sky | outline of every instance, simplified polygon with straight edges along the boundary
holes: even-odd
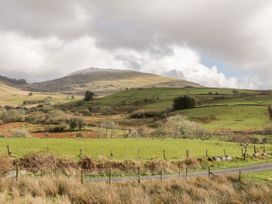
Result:
[[[272,89],[272,0],[147,0],[64,0],[60,1],[52,0],[41,1],[33,0],[0,0],[0,74],[16,78],[25,78],[29,81],[33,82],[56,78],[74,71],[90,67],[129,69],[179,78],[196,82],[206,86],[260,89]]]

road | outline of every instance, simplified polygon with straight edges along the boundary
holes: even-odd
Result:
[[[240,170],[242,174],[243,173],[248,173],[259,172],[268,170],[272,170],[272,163],[266,163],[264,164],[258,164],[249,166],[233,168],[218,170],[212,170],[211,168],[211,172],[215,175],[219,175],[239,173]],[[136,181],[138,180],[138,176],[131,176],[127,177],[113,177],[110,182],[121,182],[132,181]],[[208,170],[204,171],[190,172],[188,172],[188,178],[197,177],[208,176]],[[162,178],[165,179],[170,179],[179,178],[179,176],[182,178],[186,178],[186,176],[184,172],[180,175],[176,174],[167,175],[163,175]],[[93,178],[91,179],[87,179],[86,181],[87,183],[96,182],[108,182],[110,178]],[[161,175],[155,175],[153,176],[141,176],[141,180],[161,180]]]

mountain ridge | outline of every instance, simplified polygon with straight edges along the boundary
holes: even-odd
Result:
[[[101,68],[89,67],[91,68],[82,69],[71,73],[63,77],[47,81],[30,84],[27,88],[32,91],[53,92],[58,92],[74,94],[83,94],[86,90],[90,90],[94,92],[98,95],[107,95],[124,89],[131,88],[161,87],[186,87],[184,86],[200,87],[201,85],[189,81],[166,77],[154,74],[139,72],[134,70],[122,69]]]

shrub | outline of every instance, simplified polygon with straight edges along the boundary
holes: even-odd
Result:
[[[47,115],[40,111],[35,111],[37,112],[33,112],[29,114],[26,118],[26,121],[32,123],[36,124],[41,123],[45,123],[46,119],[47,119]]]
[[[51,125],[48,127],[48,131],[51,132],[63,132],[66,128],[67,130],[67,125],[65,124],[60,124],[56,125]]]
[[[89,101],[93,99],[94,95],[94,93],[90,91],[86,91],[85,94],[84,100],[87,101]]]
[[[165,112],[161,111],[134,111],[134,112],[130,114],[130,118],[136,119],[139,118],[151,118],[155,117],[164,118],[166,116]]]
[[[0,114],[1,118],[0,118],[4,123],[15,122],[22,122],[24,121],[24,117],[25,111],[21,109],[18,110],[14,109],[10,109],[6,111],[4,111]]]
[[[79,117],[73,117],[69,119],[69,126],[71,130],[75,130],[77,127],[80,131],[82,129],[84,125],[84,121],[83,118]]]
[[[193,98],[185,95],[185,96],[178,97],[173,100],[173,110],[179,110],[184,109],[191,108],[196,106],[196,100]]]
[[[204,139],[207,138],[208,134],[206,130],[201,127],[196,123],[188,120],[184,116],[178,115],[174,116],[172,116],[167,119],[166,128],[167,132],[171,135],[175,137],[190,138],[200,138]]]
[[[26,138],[31,137],[31,136],[27,129],[23,128],[15,128],[17,129],[12,129],[11,131],[12,137],[21,138]]]

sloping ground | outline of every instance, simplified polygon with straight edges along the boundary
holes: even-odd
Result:
[[[0,106],[3,105],[8,105],[13,106],[22,105],[24,101],[29,100],[31,101],[36,100],[42,100],[50,96],[51,97],[52,97],[55,102],[58,103],[68,102],[72,101],[72,100],[71,96],[63,95],[65,94],[53,93],[44,93],[36,92],[31,95],[33,96],[29,96],[29,92],[28,91],[24,91],[17,88],[12,87],[6,84],[0,82]]]
[[[90,90],[94,92],[98,95],[106,95],[123,90],[123,89],[145,87],[183,87],[187,86],[198,87],[201,85],[191,82],[182,80],[177,80],[172,78],[166,77],[150,74],[127,70],[108,69],[104,69],[90,68],[91,69],[82,70],[61,78],[49,81],[31,84],[28,88],[33,91],[58,92],[83,94],[86,90]]]

